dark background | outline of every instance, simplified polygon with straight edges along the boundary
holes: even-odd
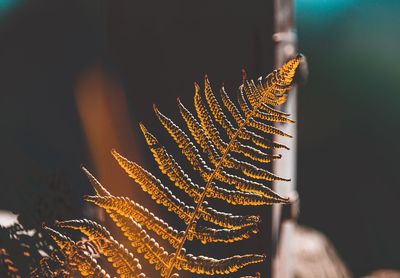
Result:
[[[1,188],[0,209],[41,214],[49,211],[64,218],[81,216],[82,207],[81,196],[90,193],[90,189],[79,169],[80,163],[85,163],[113,193],[132,196],[144,204],[156,208],[140,190],[132,190],[132,183],[112,160],[109,151],[114,146],[129,158],[140,161],[159,175],[150,158],[136,125],[141,120],[166,142],[170,142],[153,115],[151,105],[157,103],[162,112],[178,120],[174,98],[178,96],[191,108],[194,81],[201,82],[206,72],[216,90],[223,81],[232,95],[241,80],[240,70],[245,67],[252,78],[273,70],[272,5],[270,1],[203,1],[199,3],[180,1],[2,1],[0,5],[0,120],[2,155],[0,161]],[[398,169],[400,122],[400,91],[399,18],[400,5],[394,1],[323,1],[299,0],[296,4],[299,48],[308,58],[310,73],[308,84],[299,92],[299,150],[298,187],[301,197],[300,223],[319,229],[330,238],[356,278],[378,268],[399,268],[400,233],[398,196],[400,192]],[[54,176],[60,185],[52,187]],[[210,248],[197,251],[209,254]]]

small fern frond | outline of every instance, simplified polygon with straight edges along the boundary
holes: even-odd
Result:
[[[51,278],[55,277],[64,278],[70,278],[72,274],[68,271],[68,266],[63,258],[62,260],[60,257],[59,251],[54,250],[50,255],[50,256],[42,258],[39,263],[39,266],[31,271],[30,276],[32,278],[44,278],[42,277]]]
[[[78,230],[88,237],[89,241],[95,245],[99,253],[103,254],[116,270],[116,273],[122,278],[134,277],[139,278],[144,278],[147,276],[142,272],[142,268],[138,259],[121,244],[112,237],[107,229],[94,221],[85,219],[81,220],[73,220],[57,222],[56,226],[63,228],[68,228]]]
[[[83,276],[87,276],[103,278],[111,278],[101,267],[97,262],[90,254],[87,250],[86,250],[80,245],[76,243],[70,238],[48,227],[44,226],[43,228],[52,238],[56,243],[65,257],[67,262],[67,267],[73,271],[77,271]]]

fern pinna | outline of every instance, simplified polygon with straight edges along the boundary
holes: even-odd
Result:
[[[257,166],[261,163],[268,163],[281,157],[270,153],[275,148],[288,148],[267,138],[271,135],[291,137],[267,122],[280,122],[291,123],[289,115],[273,108],[284,103],[302,57],[298,55],[264,78],[260,78],[255,82],[247,79],[244,73],[243,83],[239,88],[237,105],[233,102],[222,87],[221,92],[221,101],[216,99],[206,75],[203,93],[195,83],[194,105],[196,114],[192,113],[178,100],[179,111],[191,136],[154,106],[155,113],[162,125],[173,139],[192,168],[200,175],[205,184],[197,184],[191,179],[158,139],[141,123],[140,128],[160,170],[174,185],[193,199],[195,206],[187,205],[176,197],[169,186],[164,185],[157,177],[136,163],[129,160],[113,149],[112,154],[118,163],[133,180],[158,203],[177,215],[186,224],[186,229],[181,232],[136,202],[126,197],[113,196],[90,172],[83,167],[96,194],[92,196],[86,196],[85,200],[103,208],[126,237],[132,247],[159,270],[161,277],[179,277],[174,271],[185,270],[193,273],[210,275],[232,273],[250,264],[259,263],[265,260],[265,255],[252,254],[236,255],[226,258],[218,259],[188,254],[184,248],[186,240],[198,240],[205,244],[212,242],[223,242],[228,243],[246,239],[256,232],[260,220],[259,216],[236,215],[214,209],[204,199],[209,198],[219,199],[232,205],[255,206],[289,203],[289,199],[281,196],[266,186],[266,182],[288,180]],[[146,277],[137,258],[126,248],[114,239],[105,228],[93,221],[84,219],[59,222],[54,224],[61,229],[74,229],[82,232],[97,252],[107,258],[121,277]],[[68,262],[83,275],[100,276],[107,276],[87,251],[83,251],[70,239],[54,230],[47,228],[60,247]],[[167,252],[150,234],[155,233],[174,248],[174,252]],[[200,219],[205,223],[213,224],[196,224]]]

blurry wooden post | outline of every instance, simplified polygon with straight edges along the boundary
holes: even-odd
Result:
[[[275,152],[282,154],[282,159],[275,161],[273,165],[273,172],[281,176],[291,178],[291,182],[277,182],[273,183],[274,190],[284,196],[290,197],[294,202],[293,206],[285,206],[275,205],[272,210],[272,271],[271,276],[274,278],[289,278],[293,277],[293,253],[291,248],[295,222],[292,209],[296,209],[297,202],[296,183],[297,151],[296,147],[297,133],[297,128],[296,124],[276,124],[277,127],[292,135],[293,139],[277,136],[275,140],[285,144],[291,149],[289,151],[280,149]],[[273,40],[275,43],[275,68],[280,67],[288,58],[292,57],[296,54],[297,40],[294,25],[294,13],[293,0],[274,0],[274,31]],[[297,90],[295,86],[289,93],[288,101],[280,109],[291,114],[291,119],[297,121]]]

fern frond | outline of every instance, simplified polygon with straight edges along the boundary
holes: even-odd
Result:
[[[86,196],[85,200],[103,208],[129,241],[130,245],[160,272],[161,277],[178,277],[174,270],[186,270],[196,274],[230,274],[247,265],[265,261],[265,255],[252,254],[238,255],[220,259],[210,258],[186,253],[184,247],[186,240],[197,240],[205,244],[211,242],[221,242],[228,243],[245,239],[258,232],[259,216],[251,215],[237,215],[216,210],[208,205],[206,198],[218,199],[232,205],[254,206],[289,203],[289,199],[279,195],[267,186],[266,182],[291,180],[279,176],[265,169],[262,165],[282,157],[271,153],[275,149],[288,147],[268,139],[272,135],[292,137],[269,123],[273,122],[293,123],[288,114],[271,107],[285,103],[297,68],[303,56],[299,55],[257,82],[249,81],[244,73],[237,100],[238,106],[227,95],[224,88],[221,89],[222,106],[214,94],[207,76],[205,78],[203,92],[195,82],[194,104],[195,113],[190,112],[178,99],[178,107],[187,129],[189,135],[154,106],[155,113],[161,124],[172,138],[192,169],[200,175],[205,184],[197,184],[184,170],[161,142],[140,123],[140,127],[149,148],[161,172],[173,185],[164,185],[159,178],[136,163],[129,160],[113,149],[111,153],[119,165],[156,203],[164,206],[168,211],[172,212],[186,224],[185,230],[180,231],[169,224],[144,207],[126,197],[113,196],[86,168],[82,167],[97,196]],[[88,237],[89,248],[81,242],[76,243],[71,239],[49,228],[45,228],[56,242],[65,256],[65,264],[85,276],[108,277],[91,255],[91,245],[111,263],[121,277],[144,277],[139,262],[127,249],[111,236],[107,229],[94,221],[84,219],[64,221],[56,223],[57,227],[78,230]],[[195,205],[187,204],[174,195],[172,186],[183,191]],[[50,265],[43,261],[42,271],[51,273]],[[147,233],[156,233],[163,242],[158,242]],[[212,226],[208,224],[197,225],[198,222],[210,222]],[[168,249],[159,244],[166,244]]]
[[[59,258],[59,257],[56,251],[53,251],[50,256],[42,258],[39,262],[39,266],[31,271],[30,276],[32,278],[44,278],[42,277],[51,278],[57,277],[62,278],[69,278],[73,275],[65,268],[68,268],[65,261]]]
[[[40,274],[45,277],[56,277],[56,272],[52,270],[51,266],[50,265],[50,257],[44,257],[40,262],[40,267],[41,273],[39,274],[38,272],[37,277],[39,277]],[[36,276],[35,274],[32,274],[32,276]]]
[[[150,194],[153,200],[160,204],[164,205],[169,211],[173,212],[186,223],[190,220],[193,214],[194,208],[186,205],[186,204],[173,195],[169,188],[165,186],[156,178],[150,173],[135,163],[130,161],[119,154],[116,150],[112,150],[112,154],[119,164],[127,173],[131,177],[142,187],[142,190]],[[228,213],[220,212],[210,207],[204,207],[199,213],[198,218],[202,217],[205,220],[214,224],[227,228],[239,228],[255,224],[260,221],[258,216],[241,216]]]
[[[67,263],[69,268],[74,271],[78,271],[83,276],[87,276],[103,278],[110,278],[110,276],[106,273],[92,256],[85,250],[80,246],[76,244],[73,240],[66,236],[48,227],[43,227],[44,230],[51,236],[67,259]]]
[[[84,219],[82,220],[73,220],[57,222],[56,226],[63,228],[68,228],[78,230],[87,236],[90,242],[94,244],[99,252],[103,254],[116,270],[120,277],[125,278],[131,277],[144,278],[147,276],[142,272],[142,268],[138,259],[121,244],[112,237],[107,229],[94,221]]]

